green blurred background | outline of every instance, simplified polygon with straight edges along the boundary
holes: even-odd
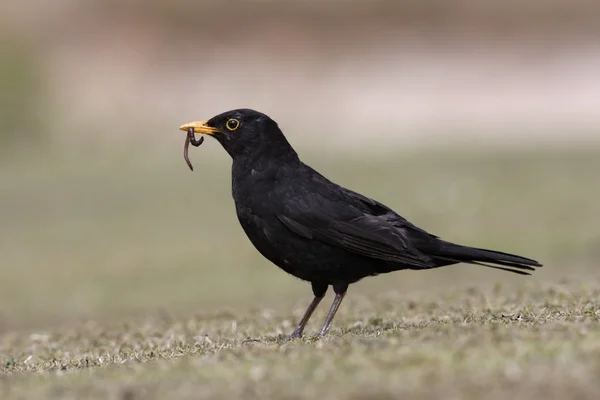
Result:
[[[600,260],[600,17],[600,3],[591,1],[403,1],[124,1],[27,0],[0,4],[0,330],[41,327],[81,318],[112,318],[150,312],[191,313],[227,307],[284,307],[309,301],[310,287],[276,269],[254,250],[238,226],[230,194],[229,158],[211,139],[190,154],[196,169],[192,174],[182,159],[183,135],[176,127],[189,120],[206,119],[229,108],[250,107],[272,115],[307,162],[338,183],[381,200],[418,225],[451,241],[518,253],[542,260],[547,266],[532,277],[522,278],[470,266],[457,266],[434,271],[401,273],[365,280],[350,289],[366,294],[381,290],[423,291],[450,285],[507,283],[518,287],[534,280],[597,279]]]

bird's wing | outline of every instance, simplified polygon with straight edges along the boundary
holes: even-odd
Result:
[[[305,166],[310,172],[313,183],[317,183],[320,187],[326,187],[331,191],[333,187],[338,192],[336,196],[344,201],[351,203],[357,208],[366,214],[376,216],[386,220],[393,226],[403,232],[405,237],[410,237],[412,239],[415,234],[418,239],[437,239],[438,237],[416,226],[398,214],[392,209],[380,202],[364,195],[333,183],[312,168]]]
[[[407,230],[410,232],[419,236],[425,236],[431,238],[437,239],[438,237],[418,227],[407,220],[385,205],[375,200],[361,194],[345,188],[343,188],[346,194],[359,201],[374,214],[383,216],[393,225],[398,228]]]
[[[432,265],[431,260],[414,248],[398,229],[384,219],[374,215],[362,214],[348,218],[343,218],[339,215],[327,215],[327,206],[316,210],[301,213],[295,212],[293,216],[281,214],[276,214],[282,223],[293,232],[308,239],[321,241],[331,245],[343,248],[353,253],[380,260],[398,263],[420,268],[426,268]]]

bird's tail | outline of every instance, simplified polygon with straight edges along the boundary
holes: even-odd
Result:
[[[458,245],[449,242],[441,241],[440,245],[432,255],[433,260],[436,262],[436,266],[441,266],[459,263],[465,263],[479,265],[511,272],[523,275],[530,275],[529,271],[534,271],[536,267],[543,267],[540,263],[535,260],[507,253]]]

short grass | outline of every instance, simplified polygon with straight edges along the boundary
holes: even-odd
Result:
[[[349,298],[336,321],[336,329],[324,340],[309,338],[282,344],[277,339],[290,330],[302,311],[300,303],[291,314],[278,308],[208,311],[180,318],[158,313],[149,317],[107,322],[88,321],[46,331],[2,335],[0,351],[4,358],[0,386],[3,399],[90,398],[132,399],[265,398],[312,399],[316,398],[387,399],[402,397],[414,398],[559,399],[597,399],[600,393],[600,285],[563,281],[552,285],[528,284],[517,290],[501,285],[484,290],[472,285],[453,290],[406,293],[392,291],[367,297],[357,293]],[[321,309],[309,330],[315,332],[325,313]]]
[[[214,142],[192,152],[196,172],[187,172],[178,143],[158,151],[148,148],[144,156],[130,157],[131,149],[88,149],[84,156],[58,152],[25,159],[27,152],[3,159],[0,174],[0,399],[95,398],[126,399],[199,398],[456,398],[527,399],[600,398],[600,230],[600,151],[513,153],[427,153],[377,156],[371,155],[327,157],[307,152],[305,159],[335,181],[383,201],[417,224],[451,241],[509,251],[539,259],[547,265],[531,277],[520,277],[472,266],[455,266],[427,272],[403,272],[367,279],[351,287],[335,321],[331,335],[320,341],[311,337],[322,324],[331,296],[325,300],[307,328],[308,338],[284,344],[277,339],[290,332],[311,298],[309,286],[285,274],[263,260],[249,244],[237,224],[230,195],[228,162]]]

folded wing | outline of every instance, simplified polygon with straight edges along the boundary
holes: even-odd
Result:
[[[324,210],[299,214],[293,217],[281,214],[276,216],[293,232],[308,239],[321,241],[330,245],[340,247],[356,254],[375,259],[402,264],[414,268],[429,268],[433,265],[431,260],[414,248],[408,240],[402,236],[402,232],[383,218],[373,215],[363,214],[351,218],[341,219],[328,216]]]

